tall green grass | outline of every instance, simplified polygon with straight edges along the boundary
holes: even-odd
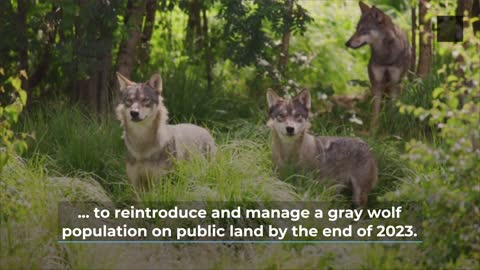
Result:
[[[57,244],[57,207],[59,201],[87,201],[106,202],[110,201],[110,197],[95,180],[86,175],[79,178],[57,177],[50,177],[49,169],[52,160],[46,156],[35,155],[27,160],[15,156],[0,173],[0,184],[2,191],[0,195],[0,269],[67,269],[75,249]]]
[[[336,201],[343,205],[349,205],[350,197],[339,195],[331,184],[320,182],[311,175],[278,175],[273,169],[271,161],[270,132],[258,115],[258,119],[233,120],[218,126],[213,121],[208,128],[216,130],[215,135],[219,150],[214,161],[207,161],[201,158],[196,158],[189,161],[179,161],[174,170],[153,189],[144,195],[146,199],[153,199],[169,201],[178,200],[254,201],[259,200],[313,200]],[[99,182],[110,193],[113,200],[117,202],[128,201],[131,196],[131,189],[126,176],[124,163],[126,150],[121,137],[121,129],[117,121],[107,117],[101,119],[90,116],[87,112],[75,107],[61,108],[53,112],[42,109],[24,116],[18,128],[34,135],[30,142],[29,152],[25,154],[26,159],[38,155],[45,156],[52,160],[47,167],[51,176],[78,176],[86,173]],[[379,141],[375,138],[362,136],[370,145],[377,159],[380,172],[379,186],[372,198],[393,188],[397,180],[403,177],[409,168],[400,158],[403,146],[400,140],[393,139]],[[351,123],[338,124],[336,128],[332,128],[320,119],[313,118],[314,126],[313,133],[319,135],[356,136]]]
[[[22,196],[20,200],[0,193],[2,212],[2,229],[10,230],[7,234],[2,231],[2,268],[19,265],[23,268],[40,268],[47,264],[58,268],[89,269],[93,268],[136,267],[125,257],[141,261],[146,252],[153,254],[151,261],[142,264],[144,268],[151,268],[159,263],[171,268],[181,268],[187,265],[200,265],[205,268],[230,269],[238,267],[305,268],[322,268],[332,265],[343,268],[354,262],[365,267],[390,266],[395,269],[403,265],[399,255],[405,252],[399,248],[379,249],[385,260],[377,260],[374,253],[363,252],[359,247],[347,247],[300,245],[257,246],[245,249],[236,247],[186,247],[162,246],[133,248],[121,245],[80,247],[56,244],[56,203],[60,200],[89,200],[100,201],[111,200],[119,206],[123,206],[130,201],[133,195],[125,175],[124,159],[125,151],[118,122],[112,118],[95,118],[77,107],[58,107],[55,111],[40,109],[23,116],[20,124],[17,128],[35,135],[29,143],[29,151],[24,157],[29,161],[12,164],[9,170],[2,171],[2,179],[9,179],[6,184]],[[270,133],[265,124],[266,112],[259,111],[251,118],[238,118],[223,122],[207,122],[207,127],[215,131],[215,138],[218,144],[218,155],[209,161],[198,156],[189,161],[178,161],[173,171],[163,179],[158,179],[149,191],[139,195],[147,204],[162,201],[227,201],[246,206],[253,201],[329,201],[339,207],[351,207],[350,194],[338,193],[335,184],[316,180],[312,175],[280,175],[272,169],[270,138]],[[374,137],[362,136],[369,143],[377,159],[379,167],[379,185],[370,196],[370,206],[376,205],[377,197],[394,190],[403,177],[411,172],[407,164],[402,161],[402,141],[390,138],[380,140]],[[313,133],[320,135],[354,136],[357,131],[351,122],[335,122],[335,116],[329,115],[330,119],[315,117]],[[32,228],[43,227],[34,236],[25,228],[15,237],[10,229],[17,223],[23,223]],[[349,262],[338,258],[344,252],[349,252]],[[253,260],[232,260],[228,258],[239,256]],[[182,257],[182,264],[170,258]],[[198,256],[209,259],[197,260]]]
[[[119,268],[138,269],[154,269],[160,267],[171,269],[200,268],[217,269],[249,269],[253,268],[292,269],[347,268],[354,264],[363,268],[384,267],[391,269],[401,269],[407,265],[414,266],[415,246],[396,247],[386,247],[378,245],[344,246],[328,245],[257,245],[245,247],[222,245],[192,245],[186,246],[164,245],[94,245],[66,245],[57,243],[57,201],[87,201],[107,202],[113,194],[108,194],[94,181],[85,176],[81,178],[50,178],[48,168],[53,160],[43,156],[37,156],[26,161],[16,157],[0,174],[1,183],[8,193],[0,193],[1,214],[0,219],[0,269],[115,269]],[[145,195],[146,199],[155,200],[168,198],[183,199],[217,200],[222,199],[282,200],[299,199],[295,194],[294,187],[275,178],[267,168],[268,164],[265,147],[254,143],[247,147],[243,144],[253,141],[242,141],[237,144],[225,145],[220,150],[220,156],[214,161],[209,162],[203,159],[194,159],[193,165],[178,162],[179,171],[168,179],[178,183],[171,185],[169,193],[163,190],[162,183]],[[248,177],[258,173],[260,177],[239,181],[238,177]],[[250,158],[255,154],[260,154],[260,165]],[[224,183],[217,183],[221,177]],[[189,175],[195,171],[200,174]]]
[[[53,160],[48,169],[59,175],[75,176],[79,173],[90,173],[94,179],[98,181],[110,192],[119,194],[125,191],[126,184],[124,160],[125,152],[124,144],[121,138],[121,129],[119,123],[111,117],[95,117],[84,110],[79,106],[59,106],[55,111],[43,106],[22,116],[22,120],[17,128],[25,131],[31,135],[28,151],[25,155],[27,159],[39,154],[46,155]]]

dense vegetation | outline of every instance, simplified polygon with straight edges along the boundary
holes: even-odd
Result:
[[[354,31],[360,13],[357,4],[351,1],[237,1],[233,0],[63,1],[0,1],[0,37],[12,37],[0,40],[0,269],[49,268],[152,268],[161,264],[168,268],[191,266],[217,269],[244,268],[360,268],[364,269],[459,268],[480,268],[480,180],[480,86],[480,45],[477,20],[473,19],[464,30],[464,43],[433,43],[433,57],[418,75],[412,72],[399,101],[385,101],[379,130],[374,136],[368,133],[371,106],[367,73],[368,49],[348,50],[344,43]],[[198,246],[132,246],[61,245],[56,242],[57,202],[63,200],[113,202],[120,206],[129,204],[132,190],[125,176],[125,149],[121,136],[121,129],[113,114],[118,92],[113,73],[117,70],[136,81],[144,81],[155,71],[163,75],[165,103],[170,113],[170,123],[193,122],[211,129],[220,148],[215,163],[199,159],[178,163],[174,172],[143,196],[147,200],[233,201],[242,204],[252,201],[298,200],[331,201],[342,207],[350,207],[348,195],[338,194],[332,186],[303,175],[279,177],[272,168],[269,130],[265,127],[266,111],[265,91],[269,88],[292,94],[305,87],[312,91],[314,114],[312,132],[316,134],[361,137],[369,143],[378,162],[380,183],[371,195],[371,203],[414,201],[424,206],[418,216],[423,219],[424,242],[420,245],[395,245],[363,244],[343,246],[316,245]],[[391,16],[398,25],[412,35],[411,12],[419,1],[370,1]],[[431,0],[424,17],[428,19],[436,15],[478,12],[472,2]],[[425,21],[416,29],[417,43],[424,45]]]

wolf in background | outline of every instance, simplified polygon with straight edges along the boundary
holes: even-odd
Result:
[[[160,75],[154,74],[146,83],[139,83],[133,82],[117,72],[117,76],[121,93],[121,100],[116,109],[116,114],[124,130],[123,137],[127,150],[127,175],[132,185],[138,190],[146,189],[150,178],[165,175],[171,167],[173,159],[187,159],[191,153],[197,152],[206,155],[215,154],[216,146],[213,138],[207,129],[191,124],[168,125],[168,112],[163,103],[162,92],[162,81]]]
[[[356,31],[350,39],[346,42],[346,46],[355,49],[359,48],[369,43],[371,50],[371,57],[368,66],[368,73],[371,86],[371,90],[374,96],[372,127],[374,130],[378,125],[378,119],[381,107],[383,93],[395,100],[402,92],[401,81],[410,66],[411,56],[411,50],[406,33],[394,24],[391,18],[382,11],[374,6],[370,7],[364,3],[360,1],[361,17],[356,27]]]
[[[276,167],[281,170],[291,165],[296,169],[303,170],[312,170],[318,172],[320,178],[330,178],[346,184],[350,183],[353,189],[353,202],[356,207],[367,207],[368,194],[377,182],[377,166],[367,144],[360,139],[344,137],[316,137],[308,133],[310,127],[311,105],[310,94],[306,89],[293,98],[281,98],[272,90],[267,91],[267,100],[269,108],[269,119],[266,125],[271,128],[273,144],[272,148],[273,154],[273,161]]]

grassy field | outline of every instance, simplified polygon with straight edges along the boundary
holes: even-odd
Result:
[[[170,269],[196,268],[209,269],[479,269],[480,233],[478,228],[480,191],[478,179],[480,156],[473,146],[478,119],[470,103],[469,111],[449,101],[458,98],[457,87],[450,85],[459,79],[450,77],[453,67],[443,67],[452,58],[436,55],[432,73],[428,78],[405,81],[401,100],[385,102],[380,119],[380,131],[373,136],[368,133],[371,106],[367,77],[368,50],[347,50],[344,46],[345,38],[353,33],[359,11],[357,5],[347,5],[343,2],[315,1],[302,1],[314,19],[304,35],[292,37],[291,51],[310,60],[307,64],[290,63],[289,75],[294,82],[309,89],[313,96],[312,134],[360,137],[368,143],[377,161],[379,169],[379,184],[368,197],[371,208],[383,202],[416,201],[426,209],[416,214],[423,219],[424,241],[421,245],[399,244],[345,244],[317,245],[308,244],[244,245],[183,245],[91,244],[73,245],[57,243],[57,208],[60,201],[112,202],[120,208],[132,202],[134,191],[128,182],[125,170],[125,150],[120,124],[113,115],[113,108],[101,116],[93,114],[83,105],[70,103],[62,96],[44,100],[23,112],[13,130],[27,133],[28,150],[19,155],[15,155],[0,172],[0,269],[155,269],[159,267]],[[160,30],[153,33],[150,61],[132,75],[133,79],[145,79],[160,70],[163,78],[165,102],[170,114],[170,123],[190,122],[206,127],[212,131],[218,146],[217,156],[212,161],[199,158],[177,162],[173,171],[140,196],[145,202],[166,201],[225,201],[245,206],[254,201],[327,201],[334,207],[351,207],[351,194],[338,192],[335,184],[306,175],[293,174],[279,175],[273,168],[271,157],[271,135],[265,124],[267,119],[265,87],[272,83],[256,66],[237,67],[228,60],[219,60],[213,68],[213,86],[208,90],[202,66],[188,59],[181,49],[167,47]],[[364,94],[368,97],[356,104],[355,113],[339,106],[330,107],[333,95]],[[386,9],[400,26],[408,28],[409,11],[401,12],[398,6],[389,5],[377,0],[378,7]],[[478,54],[463,51],[473,67],[468,76],[475,77],[480,69]],[[183,41],[183,26],[179,23],[173,26],[174,42]],[[185,23],[187,16],[178,9],[166,15]],[[470,102],[480,107],[472,89]],[[448,70],[438,76],[437,70]],[[213,17],[211,25],[219,23]]]
[[[419,246],[395,244],[317,245],[295,244],[241,246],[229,245],[161,245],[157,246],[133,245],[61,245],[56,242],[57,201],[112,201],[118,206],[129,205],[133,191],[125,177],[125,150],[119,124],[111,115],[99,118],[91,115],[80,106],[59,106],[52,110],[46,106],[25,114],[16,129],[30,133],[28,151],[7,166],[2,173],[7,192],[1,194],[2,220],[17,220],[2,227],[1,252],[2,268],[46,268],[97,269],[112,268],[129,269],[133,267],[148,269],[161,265],[168,269],[191,267],[213,269],[252,268],[275,269],[314,269],[329,268],[338,269],[355,267],[365,269],[379,268],[398,269],[414,268],[424,264],[426,259]],[[271,158],[270,133],[265,125],[266,115],[261,99],[245,117],[234,117],[226,122],[197,120],[194,114],[172,113],[175,119],[189,119],[211,129],[218,144],[218,156],[210,162],[197,157],[188,162],[178,162],[174,171],[141,197],[146,201],[229,201],[245,206],[251,201],[327,201],[338,207],[351,207],[350,194],[337,193],[334,185],[319,181],[307,175],[279,176],[273,169]],[[405,143],[413,139],[428,141],[432,145],[442,144],[433,128],[411,116],[398,113],[398,108],[392,106],[382,115],[384,130],[375,136],[366,135],[365,126],[350,122],[342,111],[318,115],[313,118],[313,133],[320,135],[359,136],[368,142],[377,160],[379,168],[379,185],[370,195],[370,205],[375,206],[379,200],[390,200],[399,187],[410,186],[424,176],[405,159]],[[408,104],[428,105],[428,96],[437,81],[433,77],[430,83],[423,84],[413,83],[407,85],[401,101]],[[224,96],[222,102],[228,102],[229,96]],[[459,265],[471,265],[468,261]],[[141,261],[141,265],[131,263]]]
[[[40,268],[45,266],[81,268],[85,269],[111,267],[129,268],[134,260],[145,260],[145,254],[151,254],[144,268],[151,268],[160,262],[167,268],[191,266],[220,269],[261,267],[266,268],[322,268],[335,265],[342,269],[356,262],[366,268],[387,265],[394,268],[404,266],[404,260],[398,259],[396,254],[408,252],[409,260],[415,255],[414,247],[404,246],[369,246],[368,253],[360,245],[335,247],[327,246],[293,245],[258,246],[243,248],[237,246],[215,245],[206,248],[199,245],[184,246],[180,245],[151,247],[127,245],[93,245],[78,246],[57,244],[55,229],[57,202],[63,200],[82,201],[113,201],[119,206],[128,204],[132,196],[132,190],[126,178],[124,165],[125,151],[118,122],[110,116],[99,118],[93,117],[79,106],[52,109],[41,108],[25,115],[18,128],[30,133],[28,152],[11,163],[2,173],[9,191],[2,196],[2,205],[7,216],[14,215],[21,227],[14,224],[1,228],[7,232],[2,233],[2,257],[9,258],[1,261],[4,267],[23,265],[19,268]],[[214,121],[207,122],[218,143],[218,156],[211,162],[198,158],[188,162],[178,162],[174,171],[149,191],[141,195],[145,201],[231,201],[245,206],[250,201],[328,201],[339,207],[350,207],[350,194],[337,194],[335,187],[303,175],[296,175],[280,178],[273,169],[271,159],[270,133],[264,123],[266,119],[265,112],[258,110],[253,117],[246,119],[238,118],[216,125]],[[370,144],[379,164],[379,185],[370,196],[371,205],[375,205],[377,198],[388,192],[393,191],[407,174],[413,174],[406,161],[402,159],[404,136],[411,136],[411,130],[393,126],[398,136],[382,135],[378,138],[363,136]],[[339,135],[354,136],[357,130],[353,124],[326,116],[318,116],[313,121],[315,133],[325,135]],[[197,258],[208,258],[210,254],[223,254],[219,257],[197,261]],[[339,254],[356,253],[345,261]],[[240,258],[254,258],[254,260],[230,260],[232,256]],[[25,260],[25,256],[35,256],[35,260]],[[379,253],[383,256],[381,262],[378,258]],[[174,259],[182,257],[181,263]],[[39,228],[33,232],[29,228]],[[408,131],[402,135],[401,130]]]

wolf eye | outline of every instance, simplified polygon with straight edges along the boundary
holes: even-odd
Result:
[[[126,99],[124,102],[124,104],[128,107],[130,107],[133,103],[132,99]]]
[[[299,122],[303,122],[304,121],[304,117],[303,119],[302,115],[298,114],[294,116],[296,121]]]
[[[367,34],[367,30],[365,29],[359,29],[358,31],[360,35],[364,35]]]
[[[285,115],[279,114],[276,116],[276,118],[279,122],[283,122],[285,119]]]
[[[151,103],[152,102],[148,99],[144,99],[143,98],[142,103],[144,106],[149,106]]]

